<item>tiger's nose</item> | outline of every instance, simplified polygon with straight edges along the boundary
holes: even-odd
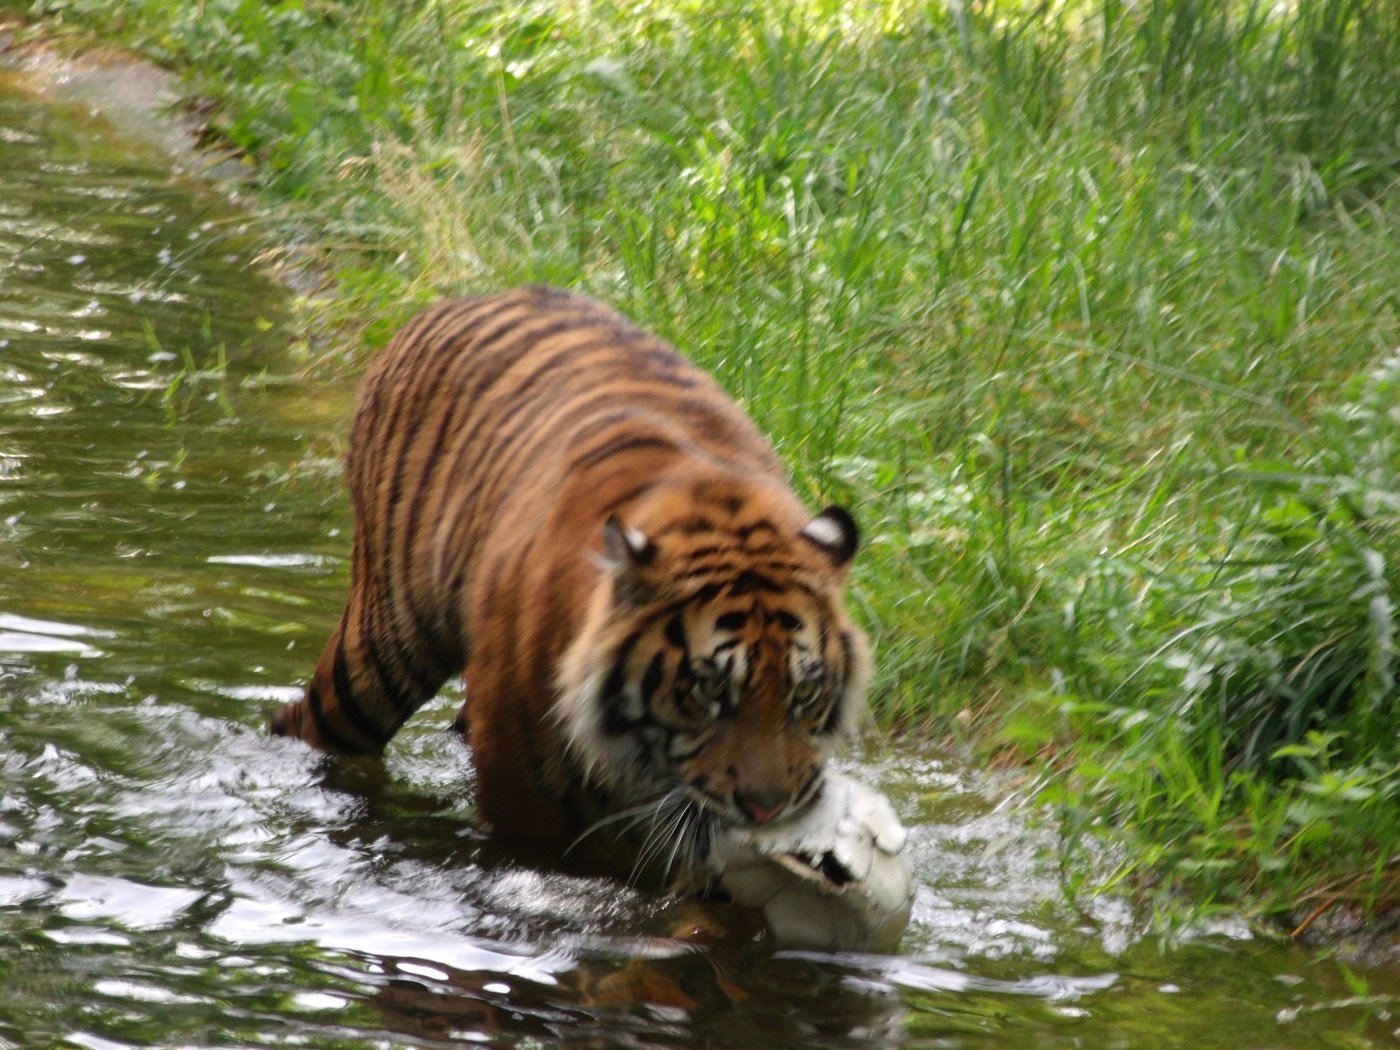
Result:
[[[754,824],[765,824],[770,822],[783,811],[787,803],[787,794],[781,790],[735,792],[733,798],[738,809]]]

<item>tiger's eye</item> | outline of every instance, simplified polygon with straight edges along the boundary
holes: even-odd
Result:
[[[807,669],[794,684],[791,696],[792,702],[796,705],[803,706],[809,704],[817,697],[821,681],[820,669]]]
[[[695,697],[704,703],[712,716],[716,715],[727,701],[731,674],[729,664],[721,664],[707,658],[700,658],[692,664],[691,672],[694,680],[693,690]]]
[[[727,693],[728,683],[726,677],[716,676],[700,679],[697,683],[697,688],[700,694],[707,699],[717,701],[723,698]]]

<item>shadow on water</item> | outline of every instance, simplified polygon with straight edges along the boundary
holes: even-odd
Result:
[[[889,792],[910,828],[919,892],[907,943],[893,957],[778,952],[743,938],[676,940],[695,918],[690,906],[601,881],[538,872],[511,862],[471,828],[469,754],[448,731],[454,700],[439,699],[404,731],[383,763],[332,763],[261,731],[269,712],[296,693],[340,611],[348,543],[337,461],[354,385],[310,374],[287,334],[284,291],[259,274],[257,229],[209,187],[172,173],[168,156],[122,135],[82,106],[39,101],[22,75],[0,71],[0,973],[0,1046],[383,1045],[1110,1047],[1116,1046],[1359,1047],[1386,1045],[1396,1028],[1397,975],[1371,971],[1355,989],[1336,965],[1223,928],[1174,945],[1139,937],[1122,906],[1101,900],[1085,915],[1062,902],[1050,836],[1028,826],[985,779],[939,757],[908,752],[882,757],[861,772]]]

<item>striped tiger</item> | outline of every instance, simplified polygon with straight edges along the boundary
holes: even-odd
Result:
[[[836,506],[811,516],[794,494],[775,455],[754,424],[711,378],[667,344],[601,304],[575,294],[534,287],[441,303],[411,320],[370,367],[358,404],[346,464],[355,522],[350,595],[302,699],[277,712],[271,730],[337,754],[379,754],[406,719],[453,675],[463,672],[467,695],[456,724],[472,745],[478,815],[493,831],[565,864],[570,850],[585,868],[683,881],[697,872],[719,828],[775,822],[802,811],[822,790],[825,760],[862,719],[870,659],[867,641],[843,609],[842,592],[859,537],[850,515]]]

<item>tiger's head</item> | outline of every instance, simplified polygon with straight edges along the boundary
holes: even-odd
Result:
[[[811,518],[795,518],[792,497],[778,498],[711,485],[689,493],[689,500],[661,499],[602,529],[599,582],[588,616],[560,664],[560,718],[572,748],[591,778],[642,806],[664,802],[698,816],[709,825],[761,825],[796,815],[822,791],[826,757],[852,737],[864,714],[864,693],[870,673],[869,646],[842,606],[847,573],[859,536],[848,513],[834,506]]]

